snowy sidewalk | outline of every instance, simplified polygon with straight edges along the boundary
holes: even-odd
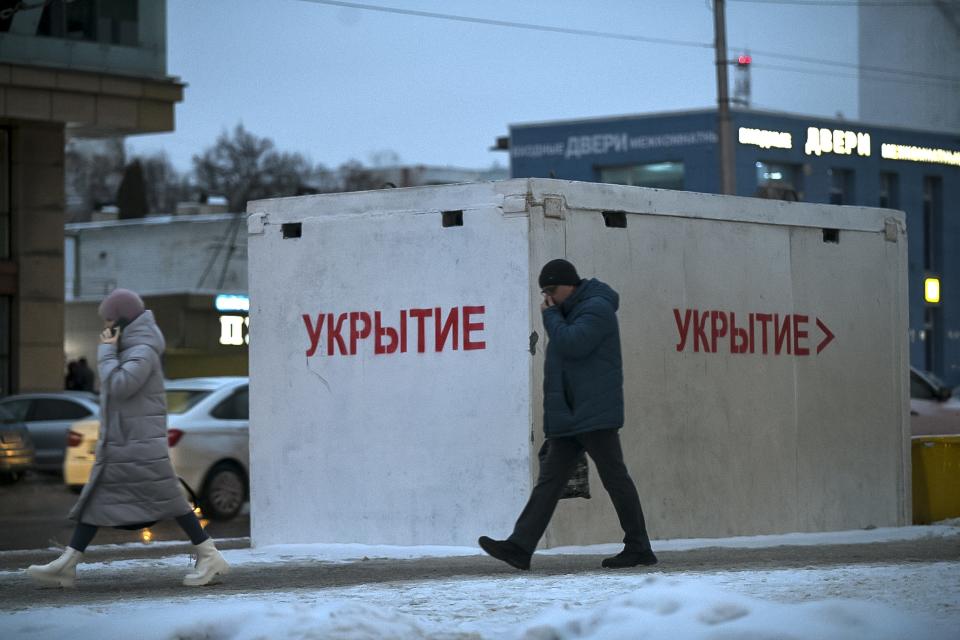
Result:
[[[127,558],[144,547],[91,547],[94,562],[80,566],[76,591],[34,590],[18,571],[0,571],[0,591],[5,613],[0,615],[4,638],[109,638],[117,637],[168,638],[342,637],[347,638],[693,638],[749,636],[753,638],[954,638],[960,623],[960,527],[936,526],[820,534],[654,542],[662,564],[649,569],[612,572],[598,568],[601,556],[618,549],[617,545],[556,549],[536,554],[532,572],[518,572],[469,548],[308,545],[229,550],[224,553],[234,568],[221,585],[191,591],[178,585],[188,561],[180,546],[155,547],[155,557]],[[8,552],[0,555],[4,568],[36,553]]]

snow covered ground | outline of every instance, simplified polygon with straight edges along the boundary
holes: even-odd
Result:
[[[914,563],[903,565],[857,565],[788,570],[688,572],[594,572],[559,575],[516,572],[478,578],[449,578],[411,582],[376,583],[326,589],[244,593],[227,596],[212,589],[189,591],[174,599],[58,607],[39,604],[27,610],[0,615],[0,635],[6,638],[108,638],[252,640],[256,638],[520,638],[531,640],[648,638],[779,639],[865,638],[914,640],[960,638],[960,558],[955,562]],[[289,545],[225,551],[226,558],[236,567],[263,565],[264,570],[281,570],[284,564],[306,562],[355,562],[365,557],[407,559],[422,557],[477,555],[477,549],[454,547],[378,547],[355,545]],[[941,526],[711,540],[655,541],[655,550],[668,551],[707,547],[756,548],[787,545],[859,544],[959,534],[957,523]],[[84,566],[80,571],[120,572],[147,565],[185,568],[182,555],[169,558],[107,562]],[[546,554],[600,554],[618,550],[617,544],[549,550]],[[12,572],[0,572],[0,580],[10,579]]]

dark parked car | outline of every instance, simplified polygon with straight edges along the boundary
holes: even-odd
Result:
[[[17,420],[26,424],[35,448],[36,466],[38,470],[61,473],[69,428],[77,420],[99,417],[99,399],[97,395],[89,392],[73,391],[59,392],[19,394],[0,399],[0,407],[6,410]]]
[[[14,482],[20,479],[26,471],[34,467],[34,446],[27,428],[23,423],[15,419],[13,415],[4,409],[0,407],[0,482]]]

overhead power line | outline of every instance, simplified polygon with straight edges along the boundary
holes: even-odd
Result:
[[[946,88],[953,84],[960,84],[960,81],[953,83],[930,80],[916,79],[894,76],[880,76],[869,74],[859,74],[818,70],[814,69],[774,64],[758,63],[754,61],[750,66],[759,69],[767,69],[812,75],[821,76],[827,75],[833,77],[855,79],[863,79],[880,82],[891,82],[910,85],[933,86]]]
[[[530,23],[481,18],[452,14],[405,9],[372,4],[334,0],[301,0],[309,3],[400,15],[533,31],[607,39],[648,43],[702,49],[712,49],[714,44],[700,42],[635,35],[622,33],[560,27]],[[751,53],[773,58],[826,66],[833,66],[877,73],[899,75],[911,80],[911,84],[919,84],[921,78],[950,83],[960,83],[960,76],[955,76],[867,65],[760,50],[751,49]],[[728,51],[742,51],[746,47],[728,47]],[[779,2],[798,2],[801,0],[775,0]],[[815,71],[820,74],[837,75],[826,71]],[[822,2],[829,2],[832,0],[816,0]],[[753,0],[738,0],[745,2]]]
[[[751,55],[759,55],[774,58],[827,66],[834,66],[863,71],[900,75],[910,78],[924,78],[949,82],[960,83],[960,76],[956,76],[908,70],[896,69],[871,65],[863,65],[855,63],[823,59],[754,49],[750,48]]]
[[[861,6],[876,7],[888,7],[892,8],[934,6],[940,4],[935,0],[727,0],[731,2],[804,6],[825,7],[857,7]]]
[[[706,43],[601,31],[569,28],[466,16],[406,9],[335,0],[302,0],[311,3],[394,14],[476,24],[563,34],[584,36],[611,39],[707,49],[713,49],[712,43]]]

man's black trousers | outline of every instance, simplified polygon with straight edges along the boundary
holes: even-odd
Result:
[[[574,469],[579,452],[584,449],[595,464],[603,485],[610,496],[625,534],[624,543],[627,551],[649,551],[650,545],[638,493],[623,460],[623,456],[618,430],[610,429],[579,434],[575,436],[550,439],[547,455],[541,464],[538,479],[526,506],[519,517],[509,540],[530,553],[534,551],[552,516],[568,480]]]

